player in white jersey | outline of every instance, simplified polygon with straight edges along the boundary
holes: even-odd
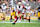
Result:
[[[18,2],[17,8],[18,12],[17,10],[18,14],[22,13],[22,11],[23,7],[21,2]],[[21,20],[21,16],[20,19],[18,20]]]
[[[11,12],[11,18],[10,19],[12,23],[12,16],[14,16],[15,18],[16,14],[16,8],[14,7],[12,7]]]
[[[7,12],[6,11],[7,6],[6,5],[4,2],[1,6],[2,8],[3,13]]]
[[[25,6],[28,17],[30,18],[30,17],[31,12],[30,14],[31,9],[31,5],[30,7],[28,3],[27,6]]]
[[[26,7],[25,5],[26,11],[29,15],[31,8],[28,3]]]
[[[2,16],[3,20],[3,23],[5,19],[5,17],[6,13],[5,15],[7,6],[6,6],[4,2],[1,6],[2,7],[2,11],[3,17]]]
[[[26,10],[28,14],[29,11],[30,12],[31,7],[30,7],[28,3],[27,6],[24,7],[28,10]]]
[[[17,8],[19,12],[20,11],[21,12],[23,7],[21,2],[18,2]]]

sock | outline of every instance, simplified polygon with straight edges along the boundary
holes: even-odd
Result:
[[[14,23],[16,23],[18,19],[17,15],[16,18],[16,19]]]

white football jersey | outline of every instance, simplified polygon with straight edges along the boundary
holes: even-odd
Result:
[[[28,7],[26,6],[24,7],[28,10],[30,10],[31,7],[29,5]]]
[[[29,13],[31,8],[29,5],[28,7],[26,6],[24,7],[27,9],[26,12]]]
[[[23,6],[21,6],[17,5],[17,9],[20,10],[22,10]],[[20,7],[20,8],[19,9],[19,7]]]
[[[6,9],[8,7],[4,5],[6,4],[4,3],[1,5],[2,9]]]

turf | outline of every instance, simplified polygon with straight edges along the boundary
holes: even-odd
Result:
[[[40,27],[40,22],[37,21],[39,20],[31,20],[31,22],[37,22],[35,23],[17,23],[14,25],[11,23],[0,23],[0,27]],[[5,22],[10,22],[10,19],[9,21],[5,20]],[[21,22],[24,22],[24,20],[21,20]],[[0,22],[2,22],[1,19]],[[28,20],[25,21],[28,22]]]
[[[0,27],[40,27],[40,23],[17,23],[14,25],[11,23],[0,23]]]

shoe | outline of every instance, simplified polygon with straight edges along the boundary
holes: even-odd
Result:
[[[30,20],[29,18],[29,22],[30,24]]]
[[[14,24],[16,23],[11,23]]]

